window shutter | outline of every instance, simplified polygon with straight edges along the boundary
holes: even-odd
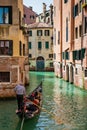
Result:
[[[65,59],[68,60],[69,58],[69,52],[65,52]]]
[[[42,47],[42,46],[41,42],[38,42],[38,49],[41,49]]]
[[[31,49],[31,42],[29,42],[28,47],[28,49]]]
[[[81,51],[81,58],[82,60],[85,56],[85,48],[82,48]]]
[[[29,31],[29,36],[32,36],[32,31]]]
[[[23,56],[25,56],[25,44],[23,44]]]
[[[22,53],[22,42],[20,40],[19,45],[19,54],[21,57]]]
[[[76,55],[76,59],[79,60],[81,60],[81,50],[78,50]]]
[[[10,5],[9,10],[9,24],[12,24],[12,7]]]
[[[49,42],[45,42],[45,48],[48,49],[49,47]]]
[[[73,60],[76,60],[76,51],[73,51]]]
[[[79,60],[81,60],[81,50],[79,50]]]
[[[9,55],[12,56],[13,56],[13,41],[11,39],[9,42]]]

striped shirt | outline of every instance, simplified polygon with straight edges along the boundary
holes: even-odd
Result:
[[[16,86],[15,89],[14,89],[17,95],[25,95],[26,94],[25,87],[24,86],[19,84],[19,85]]]

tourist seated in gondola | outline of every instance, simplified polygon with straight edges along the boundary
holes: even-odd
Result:
[[[40,96],[38,92],[36,91],[34,95],[34,99],[33,102],[37,104],[35,105],[39,105],[40,103]]]
[[[24,109],[25,111],[30,113],[31,111],[31,113],[38,112],[38,108],[36,104],[35,106],[34,99],[33,100],[33,101],[30,100],[26,98],[24,101]]]

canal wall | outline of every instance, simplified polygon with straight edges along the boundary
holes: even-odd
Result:
[[[25,60],[24,57],[18,58],[20,57],[8,57],[4,56],[6,57],[0,57],[0,72],[1,74],[3,73],[9,77],[6,78],[5,76],[1,75],[0,75],[1,76],[3,77],[1,79],[3,80],[0,80],[0,98],[9,97],[15,97],[14,88],[18,83],[20,81],[22,81],[24,85],[30,84],[29,83],[29,65],[27,65]]]
[[[66,81],[75,85],[76,86],[82,88],[80,89],[84,89],[87,90],[87,77],[85,75],[85,69],[82,69],[82,66],[77,64],[75,67],[74,65],[70,63],[64,64],[63,63],[61,68],[60,63],[54,63],[54,72],[56,77],[62,78]]]
[[[0,83],[0,98],[15,98],[16,95],[14,89],[16,85],[15,83],[11,84],[9,83],[5,83],[7,84]]]

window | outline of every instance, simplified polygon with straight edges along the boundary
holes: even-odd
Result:
[[[38,48],[40,51],[42,47],[42,43],[40,42],[38,42]]]
[[[68,42],[68,18],[66,18],[66,42]]]
[[[69,60],[69,52],[62,52],[62,58],[66,60]]]
[[[49,54],[49,58],[53,58],[53,54]]]
[[[26,14],[24,14],[24,18],[26,18]]]
[[[74,6],[74,16],[75,18],[78,14],[78,4]]]
[[[49,30],[45,30],[45,36],[49,36],[50,34]]]
[[[50,64],[50,67],[53,67],[53,62],[48,63]]]
[[[82,50],[74,50],[73,53],[73,60],[79,60],[84,59],[85,55],[85,48],[80,49]]]
[[[64,3],[67,3],[68,1],[69,0],[64,0]]]
[[[78,36],[78,28],[76,26],[75,31],[75,37],[77,40]]]
[[[10,72],[0,72],[0,81],[3,82],[10,82]]]
[[[5,6],[7,7],[0,6],[0,24],[12,24],[12,7],[10,6]]]
[[[87,69],[84,70],[85,77],[87,77]]]
[[[34,15],[30,15],[30,19],[33,20],[35,18]]]
[[[54,55],[54,59],[56,59],[56,53],[54,53],[53,57]]]
[[[60,44],[60,31],[58,31],[58,44]]]
[[[23,18],[22,17],[22,22],[21,19],[21,11],[19,11],[19,25],[21,29],[21,24],[23,23],[20,23],[23,22]]]
[[[13,53],[13,41],[9,41],[5,40],[7,41],[1,40],[0,41],[0,55],[11,55],[12,57]]]
[[[19,41],[19,54],[21,57],[22,53],[22,43],[23,42]]]
[[[49,49],[49,42],[47,42],[49,41],[45,42],[45,48],[48,49]]]
[[[84,20],[84,33],[87,33],[87,17],[85,17]]]
[[[42,36],[42,30],[37,30],[37,36]]]
[[[69,60],[69,52],[65,52],[65,59],[68,60]]]
[[[31,49],[32,47],[32,43],[30,41],[28,44],[28,49]]]
[[[27,32],[29,35],[30,36],[32,36],[32,31],[31,30]]]
[[[81,37],[82,33],[82,25],[80,25],[79,28],[79,37]]]
[[[23,44],[23,56],[25,56],[25,44]]]
[[[32,54],[29,54],[29,58],[32,58]]]

